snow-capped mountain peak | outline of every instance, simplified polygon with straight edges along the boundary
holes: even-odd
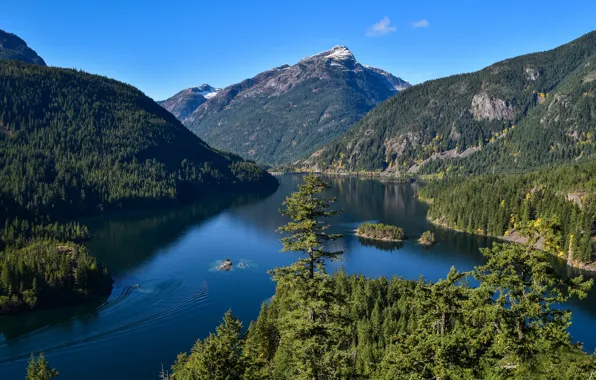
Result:
[[[212,87],[208,84],[203,84],[203,85],[195,87],[193,87],[190,89],[193,93],[204,96],[207,100],[215,96],[221,89]]]

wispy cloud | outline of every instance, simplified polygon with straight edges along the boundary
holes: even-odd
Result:
[[[424,19],[411,23],[412,28],[425,28],[429,26],[429,24],[428,20]]]
[[[366,35],[369,36],[380,36],[385,35],[391,32],[395,32],[397,27],[391,25],[391,20],[387,17],[385,17],[373,25],[367,30]]]

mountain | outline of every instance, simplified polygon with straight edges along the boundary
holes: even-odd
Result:
[[[172,115],[134,87],[111,79],[74,70],[26,64],[18,61],[1,60],[0,66],[0,117],[0,223],[16,218],[29,219],[48,216],[53,219],[100,212],[104,210],[173,204],[201,196],[208,192],[222,192],[243,191],[248,188],[276,189],[277,181],[261,168],[236,156],[213,149],[189,131]]]
[[[26,42],[17,36],[13,34],[0,30],[0,59],[15,60],[19,60],[28,63],[32,63],[45,66],[47,65],[42,58],[38,56],[36,52],[27,46]]]
[[[181,119],[188,128],[214,147],[234,152],[242,156],[261,163],[274,164],[293,162],[345,132],[374,106],[403,89],[409,87],[409,83],[382,70],[361,65],[345,46],[337,46],[332,49],[304,59],[294,65],[284,65],[261,73],[254,77],[223,89],[210,99],[199,105],[191,115]],[[164,102],[176,101],[172,98]],[[185,109],[193,107],[180,106]]]
[[[480,71],[430,81],[408,88],[376,107],[345,135],[317,151],[309,158],[295,166],[316,170],[345,172],[364,171],[396,173],[415,173],[466,174],[472,173],[525,171],[546,164],[568,161],[596,152],[595,140],[596,132],[596,32],[592,32],[553,50],[521,56],[496,63]]]
[[[163,101],[156,102],[169,111],[180,120],[184,120],[202,104],[217,94],[220,89],[217,89],[207,84],[203,84],[203,85],[186,89],[179,92],[168,99]]]

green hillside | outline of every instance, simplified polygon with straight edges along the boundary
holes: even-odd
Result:
[[[299,166],[330,171],[380,171],[400,173],[481,173],[487,171],[517,171],[531,169],[543,164],[566,161],[595,153],[596,112],[596,32],[592,32],[576,40],[550,51],[526,55],[500,62],[474,73],[458,75],[426,82],[404,90],[375,108],[344,136],[315,153]]]
[[[0,59],[0,314],[18,312],[77,303],[107,297],[112,290],[112,280],[107,270],[77,244],[90,237],[86,227],[62,219],[112,210],[179,204],[213,192],[231,192],[254,190],[274,191],[278,182],[260,167],[239,157],[214,150],[185,128],[176,118],[134,87],[110,79],[73,70],[53,68]]]
[[[561,165],[523,174],[484,175],[467,178],[455,178],[427,183],[419,190],[421,198],[430,203],[428,217],[438,223],[460,230],[518,240],[519,234],[530,227],[546,228],[550,230],[541,244],[542,248],[554,254],[567,259],[574,265],[581,267],[595,259],[596,253],[596,174],[596,157],[576,163]]]
[[[196,197],[208,191],[225,188],[266,187],[275,188],[276,180],[257,166],[232,155],[222,153],[211,148],[181,125],[174,117],[134,87],[106,78],[72,70],[52,68],[0,60],[0,191],[3,196],[3,213],[7,212],[11,216],[37,216],[66,217],[125,207],[143,207],[161,204],[170,204]]]

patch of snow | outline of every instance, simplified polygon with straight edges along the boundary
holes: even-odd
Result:
[[[206,92],[201,92],[198,94],[202,95],[207,99],[209,99],[215,96],[216,96],[219,91],[219,89],[214,90],[216,91]]]
[[[344,46],[335,46],[331,51],[331,53],[327,55],[326,56],[325,58],[337,59],[341,60],[348,59],[352,59],[354,58],[351,52]]]

